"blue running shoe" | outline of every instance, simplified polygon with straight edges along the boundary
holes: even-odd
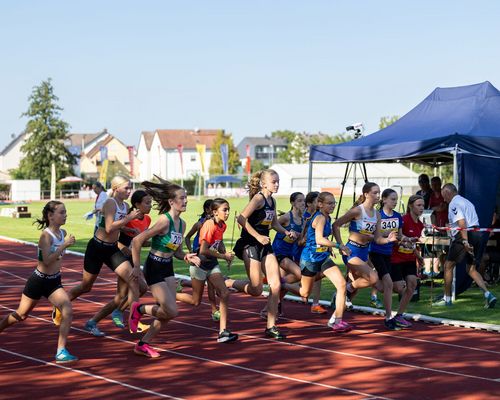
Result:
[[[119,328],[124,329],[125,327],[123,320],[123,314],[121,310],[117,309],[116,309],[111,313],[111,317],[114,324]]]
[[[96,337],[101,337],[105,336],[105,333],[100,330],[97,326],[96,322],[90,320],[86,322],[86,323],[84,326],[84,330]]]
[[[497,300],[497,298],[490,292],[486,298],[485,300],[485,304],[484,308],[487,309],[494,308],[496,304]]]
[[[56,363],[62,364],[63,363],[67,363],[79,361],[77,357],[72,355],[64,348],[63,348],[57,352],[55,359]]]

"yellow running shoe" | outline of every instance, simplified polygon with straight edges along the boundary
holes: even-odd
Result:
[[[52,314],[52,318],[53,322],[56,326],[59,326],[61,323],[62,315],[60,311],[57,307],[53,306]]]

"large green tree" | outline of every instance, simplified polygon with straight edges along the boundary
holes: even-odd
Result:
[[[234,145],[232,134],[227,134],[222,130],[217,133],[214,143],[212,145],[212,152],[209,170],[210,175],[219,175],[223,173],[222,161],[221,152],[220,148],[222,144],[228,144],[228,170],[229,174],[236,174],[241,164],[239,157],[238,151]]]
[[[40,179],[42,188],[50,188],[51,164],[55,162],[57,178],[74,174],[73,169],[76,159],[65,146],[64,142],[68,137],[68,124],[60,118],[60,113],[63,109],[57,104],[58,98],[54,93],[54,89],[50,78],[34,87],[29,99],[29,106],[27,111],[21,115],[29,118],[25,130],[28,138],[21,148],[24,157],[21,161],[18,169],[11,171],[14,179]]]
[[[311,134],[304,132],[301,133],[288,130],[282,130],[278,131],[275,131],[271,134],[273,138],[280,138],[285,140],[287,148],[277,154],[279,162],[288,163],[306,163],[309,159],[309,146],[320,144],[332,144],[344,142],[349,140],[349,137],[341,134],[333,135],[329,135],[321,133]]]

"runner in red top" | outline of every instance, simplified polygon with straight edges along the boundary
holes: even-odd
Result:
[[[391,258],[391,275],[394,290],[401,295],[400,303],[395,319],[402,328],[410,328],[412,324],[404,319],[403,314],[417,286],[417,260],[420,265],[423,265],[423,259],[419,253],[415,243],[421,235],[424,228],[423,224],[419,219],[423,212],[424,208],[424,200],[422,196],[418,195],[413,195],[408,199],[407,213],[402,217],[403,223],[402,232],[405,238],[410,239],[401,242],[394,246]]]
[[[218,259],[224,259],[230,264],[234,257],[234,253],[226,251],[223,241],[223,236],[226,229],[225,221],[228,219],[230,207],[228,202],[225,199],[217,198],[213,200],[211,207],[211,218],[207,218],[203,224],[200,230],[198,255],[201,261],[200,266],[190,265],[190,274],[193,288],[192,295],[187,293],[176,293],[176,299],[195,306],[199,306],[206,281],[210,281],[213,285],[220,300],[220,329],[218,337],[218,342],[232,342],[238,340],[238,335],[231,332],[227,329],[227,320],[229,291],[226,285],[219,266]]]

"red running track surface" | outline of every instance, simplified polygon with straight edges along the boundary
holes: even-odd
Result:
[[[51,305],[43,298],[26,321],[12,327],[0,334],[0,397],[12,399],[90,398],[125,399],[175,398],[194,399],[318,399],[341,398],[364,399],[386,398],[395,399],[488,399],[500,396],[500,351],[498,334],[488,332],[417,323],[409,330],[393,332],[384,330],[381,317],[347,312],[346,319],[357,327],[348,334],[335,335],[326,327],[327,317],[310,314],[309,308],[301,304],[285,302],[286,319],[279,325],[289,334],[284,343],[266,339],[263,334],[265,324],[257,314],[267,301],[240,294],[230,294],[230,329],[240,334],[240,341],[230,344],[220,344],[215,341],[219,325],[210,319],[210,307],[205,303],[196,308],[179,303],[180,314],[156,339],[155,346],[161,353],[160,359],[149,359],[133,354],[133,346],[140,336],[117,329],[108,318],[99,325],[107,335],[96,339],[81,329],[84,324],[115,293],[115,276],[104,266],[92,292],[73,302],[74,318],[68,344],[70,351],[81,359],[77,364],[61,366],[53,363],[58,332],[50,320]],[[0,240],[0,313],[2,317],[16,308],[24,285],[36,264],[35,247]],[[63,284],[67,288],[81,280],[82,257],[66,255],[63,260]]]

